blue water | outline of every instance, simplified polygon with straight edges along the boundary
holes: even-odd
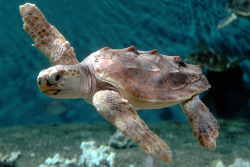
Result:
[[[31,46],[33,42],[23,29],[23,23],[19,11],[19,6],[27,2],[35,3],[44,14],[48,21],[52,24],[62,33],[75,49],[78,60],[81,60],[93,52],[107,46],[111,48],[124,48],[133,45],[139,50],[148,50],[157,49],[161,54],[168,55],[179,55],[184,59],[187,54],[198,51],[196,44],[201,43],[218,50],[223,51],[235,58],[244,56],[245,51],[250,50],[250,20],[242,18],[220,30],[217,29],[218,22],[229,14],[223,7],[227,5],[227,0],[205,0],[201,1],[189,0],[181,0],[177,1],[169,0],[149,0],[139,1],[125,0],[127,1],[79,0],[70,1],[62,0],[52,0],[35,1],[13,0],[9,1],[1,2],[0,11],[0,69],[0,126],[4,126],[28,124],[65,122],[86,122],[105,121],[95,110],[94,107],[88,104],[83,99],[71,100],[61,100],[65,105],[67,112],[60,115],[53,115],[47,111],[47,107],[54,99],[49,98],[39,91],[36,81],[36,77],[41,70],[50,67],[49,60],[43,55],[36,48]],[[237,77],[243,81],[241,85],[234,85],[233,88],[226,89],[229,93],[225,97],[223,92],[221,98],[227,100],[223,103],[225,106],[225,113],[231,113],[225,117],[238,118],[245,118],[249,119],[250,105],[250,101],[249,97],[250,91],[250,61],[246,60],[240,64],[239,68],[242,70],[242,76]],[[179,106],[154,111],[138,112],[146,122],[154,122],[167,120],[178,121],[187,121]],[[218,108],[214,105],[213,98],[217,96],[215,90],[212,95],[208,95],[208,100],[205,102],[216,116],[218,116]],[[227,86],[233,80],[235,75],[241,75],[240,73],[232,74],[224,84]],[[207,97],[205,92],[202,97]],[[238,86],[240,87],[240,93],[238,90]],[[223,113],[221,117],[225,116]]]

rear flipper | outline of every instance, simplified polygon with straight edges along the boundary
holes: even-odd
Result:
[[[194,135],[198,140],[201,146],[205,147],[209,149],[215,149],[216,147],[216,139],[219,135],[218,128],[219,130],[219,124],[212,114],[202,101],[200,100],[198,95],[195,95],[190,99],[181,103],[180,105],[182,109],[186,115],[192,128]]]
[[[172,155],[171,151],[167,144],[165,144],[163,140],[151,131],[147,126],[144,121],[141,120],[136,112],[133,108],[132,105],[128,104],[128,101],[122,98],[117,92],[106,90],[100,91],[95,94],[93,98],[93,104],[101,115],[115,126],[126,136],[128,136],[136,143],[145,151],[151,154],[155,155],[161,159],[168,162],[171,161]]]

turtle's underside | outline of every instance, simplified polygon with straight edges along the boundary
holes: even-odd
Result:
[[[199,93],[211,87],[199,66],[189,65],[183,62],[179,56],[165,56],[158,53],[157,50],[149,51],[137,51],[133,46],[125,49],[113,50],[115,49],[105,48],[93,53],[80,63],[77,60],[73,49],[63,36],[58,31],[55,27],[49,24],[41,12],[35,5],[28,3],[19,7],[23,19],[25,31],[30,35],[36,46],[50,60],[52,67],[41,71],[37,79],[39,88],[43,92],[47,95],[54,98],[82,98],[94,106],[101,115],[115,126],[126,136],[128,136],[140,146],[145,151],[155,155],[165,161],[171,161],[172,154],[168,145],[148,128],[144,121],[141,120],[135,110],[139,109],[160,108],[179,104],[186,115],[192,128],[194,135],[198,140],[201,146],[211,149],[215,149],[218,135],[219,124],[210,112],[208,108],[199,100]]]

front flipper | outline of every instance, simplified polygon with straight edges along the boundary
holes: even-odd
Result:
[[[136,112],[133,108],[132,105],[128,104],[128,101],[120,96],[117,92],[106,90],[100,91],[95,94],[93,98],[93,104],[101,115],[115,126],[126,136],[128,136],[136,143],[145,151],[151,154],[155,155],[161,159],[168,162],[171,161],[172,154],[168,145],[164,143],[164,141],[150,130],[147,126],[144,121],[141,120]]]
[[[200,100],[198,95],[195,95],[190,99],[181,103],[180,105],[182,109],[186,115],[192,128],[194,135],[198,140],[201,146],[205,147],[209,149],[215,149],[216,147],[216,139],[219,135],[218,128],[219,130],[219,124],[212,114],[202,101]]]
[[[217,28],[219,29],[223,28],[237,19],[239,17],[234,13],[231,14],[231,15],[224,19],[218,24]]]
[[[64,36],[52,25],[48,23],[46,19],[40,10],[34,4],[26,3],[26,4],[19,7],[20,8],[20,12],[24,23],[24,29],[31,37],[35,44],[32,45],[36,46],[50,61],[52,66],[53,65],[70,65],[77,64],[79,63],[74,52],[74,49],[70,46],[69,42],[65,40]]]

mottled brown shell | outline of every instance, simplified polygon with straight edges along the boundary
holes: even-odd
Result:
[[[187,99],[196,94],[209,88],[210,86],[199,66],[193,65],[189,65],[183,62],[179,56],[167,56],[159,54],[157,50],[147,51],[137,51],[134,46],[129,47],[129,48],[117,50],[111,49],[106,47],[90,55],[87,59],[91,61],[95,74],[97,77],[114,85],[120,90],[127,99],[133,99],[146,102],[158,102],[171,103],[175,104]]]

